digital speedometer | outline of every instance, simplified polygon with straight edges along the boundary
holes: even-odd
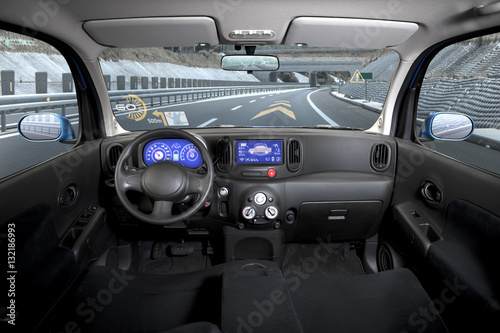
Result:
[[[149,142],[145,146],[143,152],[143,158],[145,165],[149,166],[160,161],[172,161],[180,164],[186,167],[193,168],[200,167],[203,163],[200,152],[196,146],[189,141],[184,139],[160,139]]]

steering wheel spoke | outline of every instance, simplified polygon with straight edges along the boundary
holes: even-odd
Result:
[[[187,171],[188,177],[188,183],[185,191],[187,195],[188,194],[198,194],[200,193],[209,186],[209,178],[207,174],[201,174],[197,173],[193,170],[189,170]]]
[[[153,210],[151,214],[152,217],[158,220],[167,220],[172,218],[172,210],[173,202],[167,201],[155,201],[153,205]]]
[[[129,170],[124,170],[122,171],[124,178],[123,186],[126,192],[127,191],[136,191],[141,192],[141,177],[144,170],[144,169],[133,169]]]

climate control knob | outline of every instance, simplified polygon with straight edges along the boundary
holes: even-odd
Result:
[[[256,193],[253,199],[256,204],[258,205],[262,205],[267,202],[267,198],[265,194],[261,192],[257,192],[259,193]]]
[[[274,206],[267,206],[265,210],[265,214],[266,218],[272,220],[272,219],[276,219],[278,215],[278,208]]]
[[[256,209],[250,206],[247,206],[243,208],[242,213],[242,214],[244,218],[249,220],[254,218],[256,214]]]

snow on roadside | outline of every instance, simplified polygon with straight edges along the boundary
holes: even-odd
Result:
[[[62,92],[62,74],[71,72],[63,56],[51,54],[0,52],[0,56],[3,60],[0,64],[0,71],[5,70],[15,70],[15,95],[30,94],[35,93],[35,72],[48,72],[48,93],[57,93]],[[130,76],[136,76],[141,77],[145,76],[150,78],[154,76],[158,77],[196,79],[234,81],[245,81],[260,82],[256,77],[245,72],[231,72],[220,69],[190,67],[165,63],[141,63],[125,60],[120,61],[102,61],[101,66],[104,74],[111,75],[111,80],[116,82],[116,76],[121,75],[126,75],[126,83],[130,82]]]

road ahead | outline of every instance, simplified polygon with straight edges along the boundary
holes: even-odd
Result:
[[[331,96],[329,89],[318,90],[314,89],[301,89],[297,90],[272,93],[225,97],[154,108],[148,107],[147,114],[142,117],[134,117],[127,113],[118,116],[120,124],[128,130],[142,130],[165,127],[165,122],[162,114],[167,118],[170,113],[173,115],[179,112],[184,112],[187,119],[179,121],[180,127],[200,127],[222,125],[251,126],[308,126],[322,124],[327,124],[335,126],[346,126],[366,129],[372,125],[377,118],[377,114],[362,108],[336,99]]]
[[[138,114],[123,113],[118,115],[119,122],[126,130],[146,130],[156,128],[165,128],[168,122],[181,124],[187,122],[177,128],[217,126],[226,124],[241,126],[307,126],[321,124],[339,125],[367,129],[377,120],[377,114],[362,108],[339,100],[331,96],[329,89],[301,89],[275,93],[265,93],[231,96],[205,100],[195,101],[160,107],[148,107],[147,111],[137,118]],[[0,136],[0,178],[50,158],[71,148],[71,145],[56,142],[36,143],[25,141],[16,133]],[[78,133],[78,122],[74,122],[75,133]],[[184,112],[185,117],[179,117],[179,112]]]

